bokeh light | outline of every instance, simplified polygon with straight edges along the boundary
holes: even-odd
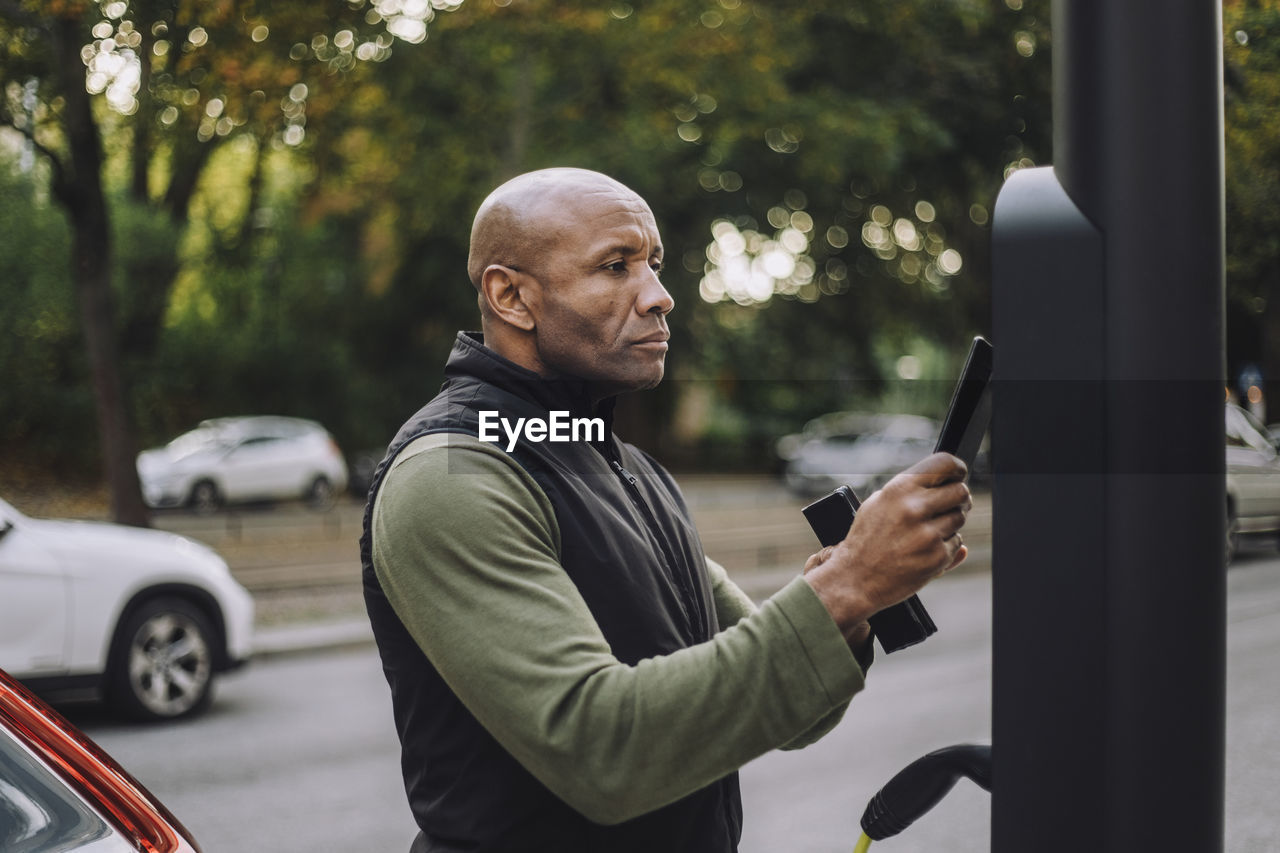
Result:
[[[1018,31],[1014,35],[1015,48],[1018,54],[1023,57],[1028,58],[1032,57],[1036,50],[1036,39],[1033,33],[1026,31]]]
[[[920,359],[913,355],[904,355],[897,359],[895,367],[898,377],[905,380],[914,380],[919,379],[922,373],[922,368]]]
[[[859,210],[865,218],[855,230],[836,224],[821,230],[806,208],[808,200],[803,192],[793,189],[784,194],[784,202],[768,208],[764,219],[772,231],[761,230],[751,218],[719,219],[712,225],[712,242],[706,247],[699,292],[702,299],[712,303],[730,301],[746,306],[764,304],[777,295],[813,302],[823,295],[838,295],[849,291],[851,270],[864,277],[872,275],[877,258],[885,274],[906,284],[918,284],[937,295],[944,295],[965,264],[960,251],[947,245],[945,228],[938,220],[937,207],[922,198],[909,205],[910,215],[898,215],[882,202],[864,209],[859,203],[845,205],[845,211]],[[870,253],[846,260],[839,255],[854,242],[855,234]],[[712,190],[717,172],[708,168],[701,179],[704,187]],[[985,216],[985,209],[975,204],[970,217]],[[685,260],[686,268],[697,270],[698,259]],[[821,263],[811,255],[816,243],[818,256],[828,255]],[[851,216],[840,221],[855,223]]]
[[[907,284],[922,282],[937,294],[949,289],[951,277],[958,274],[963,264],[962,256],[956,249],[946,247],[946,230],[937,220],[937,209],[928,200],[917,200],[911,209],[914,216],[897,216],[885,204],[875,204],[869,210],[860,230],[863,245],[878,258],[889,275]]]
[[[427,40],[428,25],[433,21],[437,11],[451,11],[462,5],[463,0],[373,0],[372,8],[366,18],[369,24],[385,21],[388,34],[408,43],[417,44]],[[366,56],[377,61],[385,59],[390,46],[382,46],[380,41],[366,44],[374,44],[374,48],[357,49],[357,54],[362,60]]]
[[[752,227],[725,219],[717,220],[711,228],[713,240],[707,247],[704,275],[699,288],[701,298],[708,302],[733,301],[741,305],[764,304],[776,294],[795,296],[804,288],[812,285],[817,272],[815,262],[807,253],[809,246],[808,232],[812,230],[812,220],[806,213],[794,222],[783,208],[770,210],[771,222],[784,222],[771,235],[759,232]]]
[[[86,90],[92,94],[103,94],[111,108],[125,115],[133,115],[139,107],[137,99],[141,77],[141,64],[133,47],[141,44],[141,35],[134,30],[129,22],[123,22],[117,27],[106,20],[93,27],[93,34],[100,37],[82,49],[81,58],[86,67]]]

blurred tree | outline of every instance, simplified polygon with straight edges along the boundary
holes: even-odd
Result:
[[[475,295],[464,279],[470,214],[486,192],[511,174],[548,165],[578,165],[614,174],[651,201],[667,246],[666,282],[677,301],[669,382],[627,413],[633,435],[660,444],[692,419],[673,417],[682,399],[707,402],[698,429],[763,442],[811,415],[878,394],[887,352],[935,337],[951,348],[986,324],[986,216],[1005,171],[1041,160],[1048,150],[1047,0],[979,4],[940,0],[763,3],[759,0],[648,0],[644,3],[530,0],[279,2],[0,2],[0,57],[6,121],[47,154],[54,176],[67,160],[66,105],[45,31],[65,17],[78,22],[73,76],[96,93],[87,111],[104,138],[108,248],[124,362],[145,432],[155,436],[207,415],[264,406],[319,416],[356,448],[383,442],[410,406],[432,393],[455,329],[476,323]]]
[[[41,191],[22,176],[19,159],[0,159],[0,265],[0,363],[4,369],[4,380],[0,384],[0,410],[5,416],[0,439],[19,437],[23,453],[7,448],[4,456],[8,465],[29,467],[30,471],[12,472],[30,478],[51,459],[63,463],[60,474],[94,463],[97,456],[92,445],[69,439],[66,425],[93,421],[92,402],[77,391],[87,383],[74,295],[67,286],[68,233],[63,217],[40,198]]]
[[[1270,421],[1280,420],[1280,207],[1275,201],[1280,197],[1280,3],[1275,0],[1228,0],[1224,4],[1224,30],[1226,149],[1226,215],[1228,351],[1229,382],[1233,388],[1235,376],[1246,363],[1257,363],[1262,369]]]
[[[120,365],[120,340],[130,361],[145,365],[152,355],[178,269],[178,232],[188,219],[191,199],[213,151],[230,138],[249,137],[258,156],[249,179],[248,211],[227,243],[241,251],[250,234],[263,154],[273,146],[297,146],[305,138],[307,118],[321,116],[331,101],[342,97],[341,79],[363,59],[381,59],[392,41],[390,34],[369,35],[366,30],[384,23],[414,37],[429,5],[417,17],[366,15],[361,3],[259,2],[198,3],[191,0],[0,0],[0,124],[12,128],[49,163],[51,193],[70,221],[73,280],[77,291],[113,518],[130,524],[148,524],[134,465],[135,441],[130,399]],[[161,237],[118,282],[120,293],[112,291],[113,251],[111,217],[105,186],[103,133],[127,163],[126,185],[133,205],[163,213],[179,230],[165,229],[152,215],[144,232]],[[118,303],[129,309],[126,318],[117,318]]]
[[[802,418],[850,399],[858,379],[878,376],[871,342],[882,336],[942,335],[956,342],[986,325],[986,216],[1005,172],[1048,155],[1047,1],[972,4],[935,0],[769,4],[750,0],[652,0],[643,4],[480,0],[439,21],[425,49],[397,50],[359,96],[340,104],[346,141],[317,151],[311,209],[350,218],[352,247],[366,259],[368,293],[387,308],[365,313],[359,364],[418,396],[424,371],[435,374],[455,328],[475,322],[474,296],[463,277],[470,213],[493,185],[519,171],[551,165],[578,165],[614,174],[651,201],[668,249],[666,281],[675,298],[671,376],[714,386],[713,395],[751,412],[787,410]],[[760,298],[707,292],[711,224],[718,219],[775,244],[779,235],[802,241],[790,257],[773,259],[800,272],[772,283]],[[650,437],[671,415],[677,383],[666,383],[636,416]],[[867,243],[863,225],[892,210],[881,244]],[[391,395],[382,407],[407,406],[402,395]],[[756,419],[761,432],[777,433],[779,425]],[[894,241],[908,224],[918,237]]]
[[[765,341],[774,376],[806,383],[739,383],[743,393],[761,392],[756,411],[776,410],[779,396],[796,398],[792,410],[807,417],[832,408],[874,404],[888,380],[871,352],[877,344],[910,354],[913,340],[938,339],[954,353],[946,374],[924,377],[942,407],[968,336],[989,330],[989,261],[987,223],[996,193],[1009,171],[1048,160],[1050,145],[1048,2],[975,4],[925,1],[811,5],[799,58],[785,76],[791,96],[772,110],[764,146],[741,145],[716,168],[742,174],[751,193],[715,248],[722,256],[718,282],[709,274],[702,280],[720,300],[706,328],[727,346],[727,363],[759,364],[760,341]],[[788,237],[803,249],[792,272],[751,294],[751,284]],[[725,284],[736,262],[738,287]],[[745,253],[738,251],[741,233],[749,238]],[[756,317],[741,319],[742,306]],[[763,239],[759,252],[749,245]]]
[[[108,216],[101,181],[102,155],[100,135],[86,88],[80,50],[89,31],[83,20],[92,11],[96,17],[96,4],[83,3],[40,4],[7,0],[0,8],[5,26],[0,36],[4,97],[0,120],[26,136],[29,145],[46,157],[52,169],[51,192],[70,220],[72,266],[95,398],[98,423],[112,495],[112,516],[125,523],[144,524],[148,522],[134,468],[129,417],[119,375],[110,291],[110,257]],[[56,124],[56,139],[47,126],[51,120]]]

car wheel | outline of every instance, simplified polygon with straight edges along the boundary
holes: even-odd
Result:
[[[1232,504],[1228,502],[1226,509],[1225,528],[1225,564],[1230,565],[1238,549],[1239,541],[1239,524]]]
[[[222,504],[222,497],[215,483],[210,480],[200,480],[193,485],[188,499],[188,507],[197,514],[205,515],[215,513]]]
[[[212,697],[213,663],[212,632],[208,618],[198,607],[183,599],[163,598],[147,601],[131,614],[116,637],[108,674],[109,700],[118,710],[135,719],[152,720],[171,720],[197,713],[207,707]]]
[[[331,482],[325,476],[317,476],[308,487],[304,495],[304,500],[308,506],[317,509],[328,509],[332,507],[335,501],[335,492]]]

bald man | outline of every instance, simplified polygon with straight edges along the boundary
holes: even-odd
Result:
[[[391,693],[409,804],[420,830],[411,851],[629,851],[711,853],[736,850],[742,823],[736,768],[771,749],[804,747],[831,730],[863,683],[871,655],[866,620],[965,559],[959,532],[970,504],[963,463],[943,453],[930,457],[865,501],[845,541],[810,558],[792,582],[758,608],[706,557],[678,487],[655,460],[611,434],[611,413],[616,395],[654,387],[663,378],[673,300],[660,281],[664,250],[653,214],[641,197],[608,176],[579,169],[549,169],[520,176],[495,189],[475,214],[468,270],[480,306],[482,333],[458,333],[441,392],[406,422],[391,444],[371,487],[361,551],[366,602]]]

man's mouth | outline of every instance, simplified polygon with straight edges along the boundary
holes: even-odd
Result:
[[[666,349],[668,345],[667,342],[670,336],[669,332],[663,331],[652,334],[633,342],[633,345],[657,348]]]

